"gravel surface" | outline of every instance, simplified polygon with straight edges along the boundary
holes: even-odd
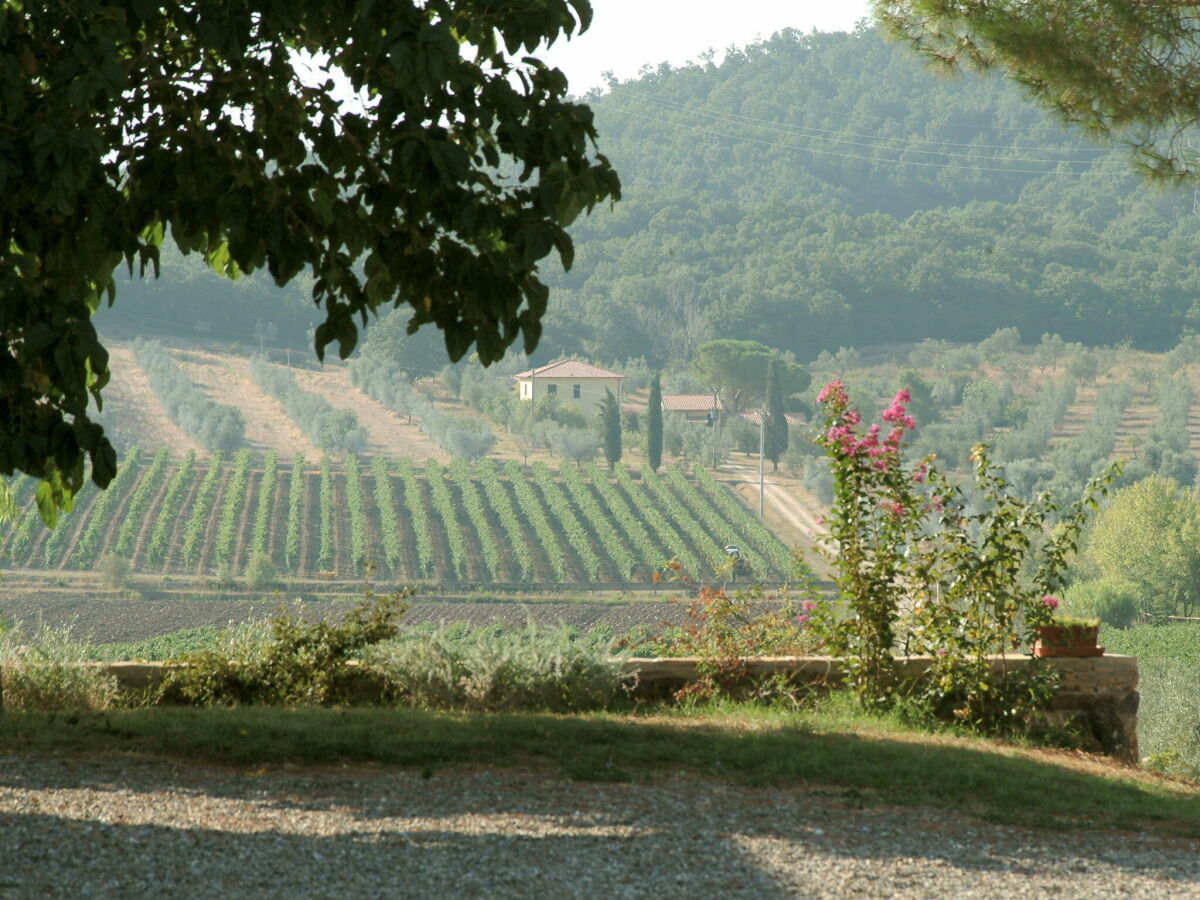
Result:
[[[537,771],[446,770],[426,780],[416,773],[378,769],[241,771],[122,760],[55,760],[0,756],[0,898],[53,897],[193,898],[222,897],[729,897],[1200,897],[1200,843],[1147,836],[1091,832],[1051,833],[986,824],[942,811],[847,804],[843,794],[795,789],[752,789],[683,776],[647,785],[577,783]]]
[[[7,621],[34,625],[41,620],[52,626],[74,623],[78,635],[96,644],[140,640],[191,627],[224,625],[268,619],[279,605],[271,601],[179,599],[147,600],[82,598],[66,594],[43,593],[0,597],[0,615]],[[524,625],[530,618],[545,625],[568,624],[585,630],[599,624],[611,625],[618,634],[637,624],[656,624],[664,620],[679,621],[684,617],[684,604],[668,602],[592,603],[578,602],[542,602],[526,604],[515,602],[460,602],[416,600],[402,621],[406,623],[466,621],[479,626],[496,622],[514,626]],[[306,616],[343,614],[352,605],[345,602],[312,601],[302,603]]]

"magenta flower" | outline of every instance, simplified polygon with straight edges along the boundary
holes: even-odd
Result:
[[[1044,595],[1042,598],[1042,602],[1048,609],[1053,610],[1057,609],[1059,607],[1060,603],[1059,599],[1050,595]]]
[[[840,380],[835,380],[826,384],[818,396],[818,402],[824,403],[828,400],[835,402],[845,403],[847,399],[845,392],[844,385]]]

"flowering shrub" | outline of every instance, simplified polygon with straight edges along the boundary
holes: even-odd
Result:
[[[907,465],[902,457],[903,437],[916,426],[908,412],[909,392],[901,390],[881,416],[890,427],[885,436],[879,424],[861,430],[861,416],[850,407],[844,385],[834,380],[818,396],[826,408],[826,428],[819,440],[830,460],[836,486],[827,547],[834,554],[844,615],[821,618],[830,651],[844,658],[851,686],[865,706],[889,706],[908,686],[900,684],[894,654],[898,651],[934,657],[924,699],[933,711],[988,730],[1008,730],[1019,726],[1051,688],[1048,673],[1028,666],[1018,678],[988,658],[1009,653],[1029,641],[1033,629],[1052,620],[1068,556],[1074,550],[1088,512],[1119,472],[1116,464],[1095,480],[1050,530],[1047,522],[1060,508],[1044,493],[1029,501],[1009,493],[1002,470],[992,465],[984,445],[973,448],[975,509],[959,486],[950,483],[936,468],[932,456]]]
[[[768,656],[802,656],[821,651],[823,640],[812,627],[824,614],[824,603],[812,596],[797,603],[784,592],[767,596],[760,588],[731,591],[706,585],[696,586],[683,574],[679,562],[668,563],[668,580],[679,581],[696,596],[687,604],[687,620],[680,626],[663,625],[641,641],[622,641],[617,646],[638,655],[699,657],[699,678],[676,693],[676,700],[703,700],[732,693],[742,696],[755,692],[759,699],[772,700],[793,695],[795,689],[786,676],[770,677],[756,684],[749,677],[748,658]]]

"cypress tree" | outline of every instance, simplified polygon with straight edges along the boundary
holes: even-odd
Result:
[[[781,385],[777,375],[775,360],[770,360],[767,367],[767,403],[765,427],[765,448],[764,455],[773,463],[773,471],[777,471],[779,460],[787,449],[789,442],[788,425],[785,413]]]
[[[606,389],[606,396],[601,409],[601,420],[603,432],[603,448],[605,457],[611,470],[620,459],[622,454],[621,437],[621,424],[619,404],[611,391]]]
[[[660,381],[660,376],[657,372],[651,379],[647,418],[647,442],[646,447],[648,464],[653,471],[657,471],[661,463],[663,440],[663,430],[662,399]]]

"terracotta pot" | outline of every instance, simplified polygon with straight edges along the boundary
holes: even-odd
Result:
[[[1104,654],[1104,648],[1097,646],[1099,626],[1086,627],[1049,625],[1037,627],[1039,638],[1034,643],[1032,652],[1034,657],[1044,658],[1049,657],[1079,657],[1100,656]]]

